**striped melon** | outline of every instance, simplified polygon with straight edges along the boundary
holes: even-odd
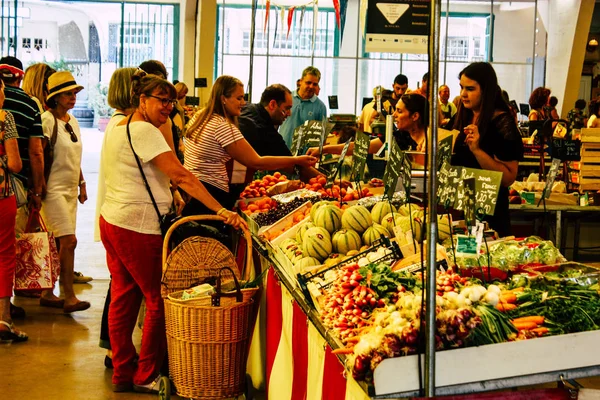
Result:
[[[329,201],[324,200],[317,202],[311,206],[310,215],[312,221],[314,221],[317,210],[321,207],[331,204],[331,202]]]
[[[413,238],[419,242],[423,241],[422,240],[422,221],[418,218],[413,218],[411,221],[411,217],[402,217],[395,222],[399,225],[405,233],[411,231],[412,231]]]
[[[402,216],[406,216],[410,215],[411,211],[411,210],[415,210],[415,206],[413,205],[409,206],[408,204],[404,204],[398,208],[398,213]]]
[[[324,266],[329,267],[331,267],[343,261],[343,256],[337,253],[331,253],[327,258],[324,263]]]
[[[297,273],[301,273],[308,268],[315,266],[321,265],[321,263],[316,259],[312,257],[304,257],[294,265],[294,268]]]
[[[380,224],[384,216],[392,212],[397,212],[396,208],[387,201],[381,201],[376,203],[374,207],[372,208],[371,213],[372,218],[373,222]]]
[[[299,227],[295,237],[297,243],[301,244],[303,240],[303,236],[306,231],[311,228],[315,225],[311,222],[306,222]]]
[[[320,261],[322,261],[327,258],[332,251],[332,245],[329,233],[324,228],[318,227],[313,227],[306,231],[303,242],[303,252],[305,256],[313,257]]]
[[[330,233],[333,233],[341,228],[342,210],[335,206],[331,205],[326,205],[319,208],[315,214],[313,221],[314,225],[324,228]]]
[[[370,245],[381,237],[382,234],[387,237],[391,236],[390,235],[389,231],[379,224],[375,223],[364,232],[362,237],[363,241],[366,245]]]
[[[390,213],[384,216],[382,219],[380,223],[388,232],[393,233],[394,231],[394,226],[398,225],[399,223],[400,218],[404,217],[400,214],[400,210],[398,210],[398,213]]]
[[[360,249],[361,245],[362,245],[360,235],[356,232],[350,229],[341,229],[334,233],[332,240],[333,250],[337,252],[342,254],[346,254],[351,251]]]
[[[366,229],[372,225],[372,218],[370,213],[364,206],[354,205],[345,210],[342,216],[342,227],[346,229],[351,229],[357,232],[357,233],[362,234]]]
[[[450,237],[451,231],[451,225],[448,218],[448,215],[438,215],[438,240],[441,242]]]

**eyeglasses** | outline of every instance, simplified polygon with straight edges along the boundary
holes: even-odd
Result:
[[[177,100],[170,99],[168,98],[164,98],[152,95],[148,95],[146,96],[151,97],[160,100],[163,107],[167,107],[170,105],[174,107],[177,101]]]
[[[78,142],[78,138],[73,129],[71,125],[67,122],[66,124],[65,122],[65,127],[70,136],[71,141],[74,143]]]

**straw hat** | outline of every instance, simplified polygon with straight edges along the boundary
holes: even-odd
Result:
[[[60,71],[52,74],[48,79],[48,95],[46,101],[50,99],[54,96],[61,93],[74,90],[76,93],[82,90],[83,86],[77,84],[73,76],[70,72],[66,71]]]

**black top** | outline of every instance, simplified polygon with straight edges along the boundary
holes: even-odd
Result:
[[[400,149],[404,151],[413,151],[417,149],[417,144],[411,137],[408,131],[403,131],[399,130],[394,126],[393,136]],[[375,137],[379,138],[382,143],[385,143],[385,134],[383,133],[381,134],[375,134]]]
[[[484,135],[481,136],[479,145],[482,150],[493,158],[494,156],[502,161],[520,161],[523,156],[523,146],[520,133],[514,119],[510,114],[506,112],[498,115],[491,120],[488,128]],[[489,223],[491,228],[497,231],[500,236],[509,236],[511,231],[508,206],[508,188],[501,185],[499,193],[494,215],[485,218]],[[451,165],[482,169],[481,167],[465,142],[466,135],[461,131],[457,137],[454,147],[454,153],[451,160]]]
[[[291,156],[291,153],[282,137],[274,126],[269,114],[263,106],[259,104],[248,104],[242,111],[238,119],[239,128],[243,136],[260,156]]]

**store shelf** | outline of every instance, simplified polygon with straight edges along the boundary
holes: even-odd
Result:
[[[525,385],[559,381],[561,376],[570,379],[600,375],[600,350],[597,345],[600,340],[600,331],[592,331],[491,345],[444,351],[436,353],[436,395],[444,395],[486,391]],[[375,398],[382,398],[386,396],[401,397],[415,396],[419,394],[418,356],[409,356],[383,360],[374,373]]]

